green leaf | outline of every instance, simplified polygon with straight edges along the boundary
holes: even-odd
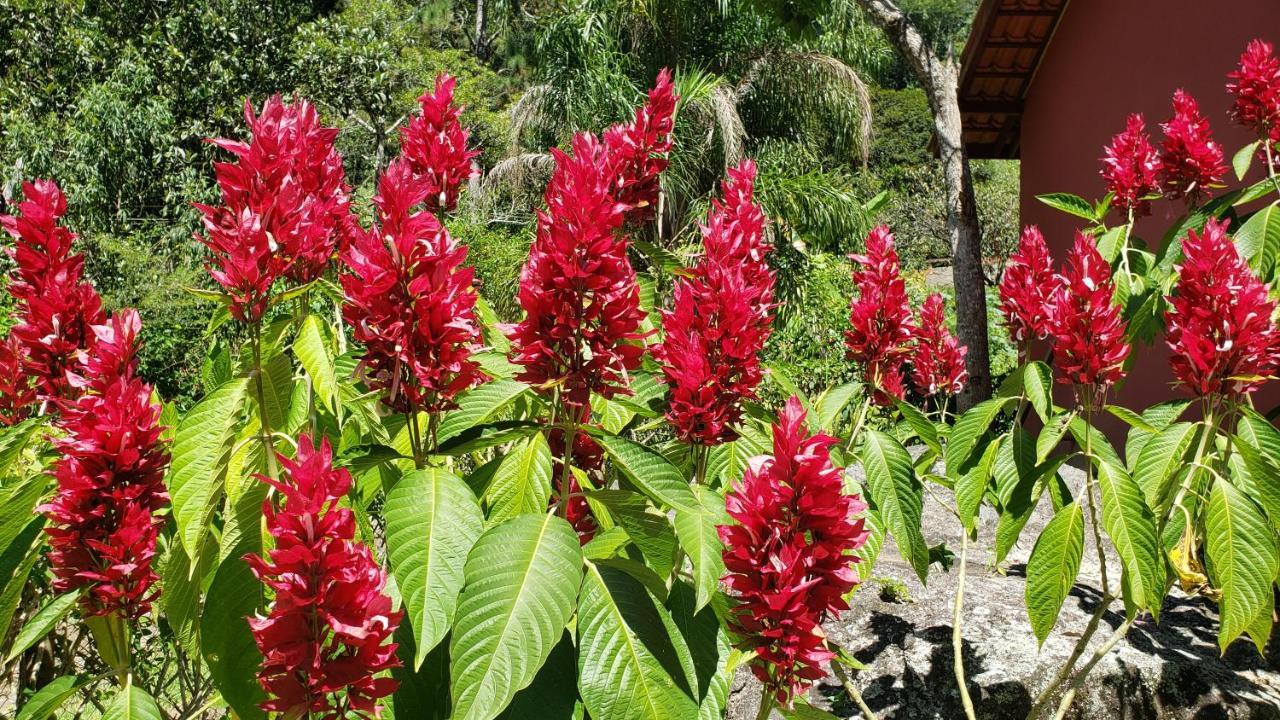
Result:
[[[450,646],[450,671],[455,720],[492,720],[510,703],[516,692],[530,684],[555,645],[573,613],[582,575],[582,558],[577,534],[566,520],[551,514],[522,515],[486,531],[471,550],[464,569],[465,585],[459,600]]]
[[[0,553],[0,580],[3,584],[3,590],[0,594],[0,631],[7,636],[14,615],[22,598],[31,570],[44,554],[35,546],[39,540],[45,519],[42,515],[31,519],[9,544]]]
[[[505,444],[509,442],[530,436],[538,432],[542,426],[534,422],[522,420],[507,420],[471,427],[458,433],[447,440],[439,443],[434,454],[444,456],[458,456]]]
[[[994,462],[1001,443],[999,437],[987,444],[978,462],[974,463],[955,483],[954,488],[958,513],[963,527],[967,531],[973,534],[981,503],[992,478]]]
[[[485,491],[485,498],[489,509],[488,520],[489,524],[497,524],[523,513],[536,513],[546,511],[553,488],[553,460],[548,442],[542,433],[538,433],[516,445],[503,457]]]
[[[626,534],[639,550],[646,564],[656,572],[664,576],[669,574],[673,565],[676,546],[676,537],[666,514],[650,507],[644,495],[628,490],[605,489],[588,493],[587,498],[598,517],[601,509],[624,530]]]
[[[1093,206],[1086,200],[1071,193],[1051,193],[1035,196],[1038,200],[1050,207],[1074,216],[1093,222],[1098,221]]]
[[[1120,255],[1128,238],[1129,230],[1126,225],[1120,225],[1109,229],[1097,238],[1097,249],[1107,263],[1114,263]],[[1117,284],[1126,280],[1124,274],[1119,274],[1117,278]],[[1121,289],[1117,286],[1117,296]]]
[[[1047,423],[1052,413],[1053,376],[1052,371],[1046,363],[1039,361],[1034,361],[1023,367],[1023,390],[1028,400],[1039,416],[1042,421]]]
[[[929,562],[929,549],[921,530],[923,502],[923,488],[915,474],[910,455],[895,439],[879,430],[868,429],[860,453],[866,476],[867,488],[886,527],[897,543],[900,553],[914,568],[922,582],[926,582]]]
[[[475,496],[464,481],[440,467],[429,467],[405,475],[387,494],[385,510],[387,550],[393,572],[415,634],[415,669],[420,668],[426,656],[446,635],[453,623],[454,614],[464,580],[464,568],[468,554],[484,530],[484,518]]]
[[[841,720],[838,716],[809,704],[804,698],[797,697],[790,708],[777,708],[785,720]]]
[[[17,714],[15,720],[46,720],[52,717],[61,707],[63,703],[78,691],[91,683],[92,677],[85,675],[64,675],[51,681],[31,696],[21,708]]]
[[[332,349],[323,321],[317,315],[311,314],[304,319],[292,346],[293,351],[311,380],[313,390],[318,398],[331,413],[337,413],[337,405],[339,392]]]
[[[1260,613],[1266,612],[1269,621],[1274,597],[1272,587],[1280,570],[1280,560],[1276,546],[1276,536],[1255,504],[1228,482],[1220,480],[1212,485],[1205,520],[1206,544],[1209,574],[1215,586],[1221,588],[1219,646],[1224,653],[1231,642],[1256,624]],[[1265,653],[1265,638],[1254,637],[1260,653]]]
[[[500,720],[582,720],[574,714],[577,703],[577,670],[576,651],[571,633],[565,632],[529,686],[518,692],[512,702],[500,716]]]
[[[1159,547],[1155,518],[1142,497],[1142,490],[1118,462],[1098,462],[1097,467],[1097,483],[1101,496],[1102,523],[1121,560],[1133,604],[1149,611],[1158,619],[1164,595],[1166,573]]]
[[[510,380],[497,380],[477,386],[461,394],[457,401],[458,407],[444,416],[440,423],[437,433],[438,442],[443,443],[467,430],[488,422],[528,389],[526,384]]]
[[[816,409],[819,427],[828,434],[834,434],[836,430],[836,425],[843,411],[857,394],[862,386],[860,382],[849,382],[824,391],[816,402]]]
[[[47,635],[74,607],[80,596],[80,592],[68,592],[57,596],[45,603],[27,622],[15,638],[9,651],[3,663],[8,664]]]
[[[1075,411],[1068,413],[1063,413],[1051,419],[1042,429],[1036,440],[1036,464],[1044,463],[1059,444],[1063,436],[1067,432],[1069,424],[1075,419]]]
[[[1131,428],[1126,438],[1125,455],[1130,472],[1135,467],[1143,447],[1156,434],[1177,420],[1189,405],[1190,401],[1186,400],[1176,400],[1157,404],[1145,409],[1141,415],[1146,424],[1155,428],[1156,432],[1147,432],[1136,427]]]
[[[948,477],[955,479],[963,473],[979,441],[1005,406],[1017,398],[994,398],[977,404],[961,415],[953,426],[946,451],[946,465]]]
[[[1232,167],[1238,181],[1242,181],[1248,172],[1259,147],[1261,141],[1257,140],[1243,147],[1234,154],[1232,161]]]
[[[579,690],[590,716],[596,720],[683,720],[696,716],[697,710],[667,624],[660,618],[664,611],[634,578],[614,568],[590,564],[583,581],[578,620],[579,646]]]
[[[163,716],[154,699],[144,690],[134,685],[130,684],[120,690],[105,710],[102,716],[103,720],[163,720]]]
[[[1160,514],[1170,499],[1170,492],[1180,471],[1187,470],[1188,454],[1198,435],[1199,425],[1180,421],[1160,431],[1150,441],[1145,443],[1134,466],[1133,478],[1142,489],[1147,504]]]
[[[1250,266],[1263,282],[1268,282],[1273,278],[1280,256],[1280,202],[1274,202],[1250,216],[1234,234],[1234,241],[1241,256],[1248,260]]]
[[[266,698],[256,678],[262,659],[247,620],[263,607],[263,587],[243,560],[239,556],[226,559],[218,568],[207,593],[203,614],[200,620],[201,650],[215,688],[240,720],[265,720],[266,714],[258,707]]]
[[[1129,409],[1122,406],[1112,405],[1108,405],[1104,408],[1111,414],[1124,422],[1132,428],[1138,429],[1148,433],[1158,433],[1160,429],[1150,424],[1147,420],[1137,413]]]
[[[293,365],[285,354],[276,354],[264,361],[263,384],[263,400],[266,406],[267,421],[273,432],[286,430],[293,391]],[[251,391],[250,395],[256,406],[257,398]]]
[[[592,431],[593,438],[610,457],[617,468],[622,471],[633,484],[653,500],[670,508],[698,511],[699,505],[690,488],[686,477],[660,454],[642,445],[620,437]]]
[[[1280,466],[1259,448],[1257,441],[1248,438],[1245,423],[1241,422],[1241,434],[1232,436],[1232,443],[1239,456],[1241,466],[1234,469],[1233,479],[1242,491],[1260,505],[1276,532],[1280,534]]]
[[[729,638],[716,613],[715,606],[709,606],[695,611],[696,591],[686,582],[678,580],[671,585],[665,605],[672,622],[689,653],[688,663],[692,670],[692,681],[695,687],[695,699],[701,699],[700,716],[707,707],[707,700],[716,701],[713,695],[717,679],[726,665],[731,649]]]
[[[1073,502],[1060,509],[1042,531],[1031,553],[1026,570],[1025,602],[1033,630],[1040,646],[1052,631],[1064,602],[1074,584],[1078,574],[1083,552],[1084,534],[1084,515],[1079,503]]]
[[[596,423],[606,431],[615,434],[620,433],[631,421],[637,413],[626,405],[611,400],[598,395],[592,394],[590,401],[591,407],[596,419]]]
[[[200,611],[202,587],[212,563],[218,554],[212,543],[206,543],[201,557],[194,568],[181,542],[171,541],[162,571],[160,603],[164,615],[178,642],[192,655],[199,655],[196,629]]]
[[[172,461],[166,480],[180,539],[190,557],[199,555],[202,545],[208,537],[210,524],[220,501],[226,478],[227,466],[236,436],[248,385],[248,379],[240,378],[220,386],[191,409],[178,425],[172,447]]]
[[[725,568],[722,557],[723,546],[718,536],[717,526],[730,523],[725,508],[725,499],[709,488],[698,486],[693,488],[698,502],[698,509],[678,509],[675,514],[674,525],[677,537],[693,566],[697,600],[694,611],[699,611],[709,603],[718,586],[720,577],[724,574]]]
[[[938,455],[942,455],[944,451],[938,435],[937,427],[918,409],[906,401],[894,399],[896,406],[905,421],[915,435],[931,450]]]

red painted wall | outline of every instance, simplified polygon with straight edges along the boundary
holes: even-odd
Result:
[[[1227,165],[1236,150],[1254,139],[1227,118],[1231,97],[1225,90],[1226,74],[1234,68],[1247,42],[1258,36],[1280,46],[1280,0],[1071,0],[1026,98],[1021,135],[1021,207],[1023,224],[1038,224],[1058,258],[1069,248],[1077,223],[1070,217],[1044,206],[1034,196],[1051,192],[1071,192],[1093,200],[1106,192],[1099,173],[1102,149],[1123,127],[1127,114],[1142,112],[1155,144],[1162,137],[1157,124],[1171,117],[1170,99],[1175,89],[1183,87],[1197,99],[1225,152]],[[1155,347],[1137,348],[1131,373],[1114,401],[1136,409],[1176,396],[1162,341]],[[1136,233],[1154,245],[1185,209],[1182,202],[1156,201],[1151,216],[1140,222]],[[1255,399],[1260,410],[1280,405],[1280,390],[1274,382]],[[1262,177],[1257,161],[1248,182]]]

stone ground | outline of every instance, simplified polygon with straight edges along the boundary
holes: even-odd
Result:
[[[1082,720],[1280,720],[1280,632],[1272,641],[1267,661],[1245,640],[1235,642],[1222,657],[1216,645],[1217,613],[1212,604],[1200,598],[1188,598],[1175,591],[1163,608],[1159,626],[1148,616],[1137,621],[1122,642],[1092,670],[1067,717]],[[1010,552],[1003,576],[992,569],[995,515],[985,509],[977,543],[970,547],[964,611],[964,662],[977,717],[996,720],[1024,718],[1035,696],[1065,660],[1097,605],[1100,583],[1096,553],[1087,536],[1080,576],[1046,644],[1038,649],[1023,604],[1025,562],[1037,536],[1052,514],[1046,500],[1024,530],[1020,544]],[[954,681],[951,640],[952,603],[957,572],[943,573],[935,564],[925,588],[888,540],[875,566],[872,577],[899,580],[909,591],[911,602],[893,602],[882,599],[874,581],[856,594],[850,610],[826,626],[828,634],[869,667],[853,678],[868,705],[879,717],[900,720],[947,720],[964,717]],[[926,497],[924,518],[926,539],[932,544],[943,541],[958,554],[960,538],[958,522],[941,504]],[[746,669],[740,671],[730,692],[729,720],[754,720],[758,705],[759,685]],[[810,691],[810,702],[841,717],[863,717],[832,678]],[[1124,619],[1118,600],[1093,639],[1096,646]],[[1066,467],[1063,478],[1076,488],[1084,481],[1080,471]],[[1114,578],[1119,559],[1109,558],[1107,565]],[[950,504],[952,498],[942,490],[937,498]]]

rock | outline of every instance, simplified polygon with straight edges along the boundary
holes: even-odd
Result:
[[[1217,609],[1203,598],[1184,597],[1176,589],[1163,606],[1159,625],[1147,616],[1138,619],[1127,635],[1089,674],[1067,716],[1081,720],[1280,720],[1280,632],[1273,639],[1265,660],[1247,640],[1236,641],[1222,657],[1217,650]],[[963,660],[977,717],[991,720],[1024,719],[1037,694],[1064,663],[1099,602],[1100,572],[1093,543],[1087,538],[1080,576],[1044,646],[1038,649],[1023,605],[1025,563],[1035,540],[1052,515],[1048,501],[1043,501],[1005,562],[1003,575],[992,569],[995,514],[985,507],[977,543],[970,545],[963,620]],[[902,582],[912,598],[909,603],[885,601],[872,580],[854,596],[850,610],[825,626],[829,636],[868,666],[852,679],[868,705],[879,717],[900,720],[951,720],[964,717],[954,677],[952,655],[952,603],[959,573],[932,566],[927,587],[923,586],[889,540],[876,563],[871,577]],[[939,502],[926,497],[924,517],[925,537],[932,544],[943,541],[958,555],[960,546],[960,524],[942,504],[953,502],[945,489],[933,488]],[[728,707],[730,720],[755,720],[760,686],[745,668],[734,681]],[[832,677],[810,691],[810,702],[841,717],[862,717]],[[1119,600],[1107,614],[1081,664],[1124,618]],[[1068,466],[1062,476],[1074,489],[1083,485],[1083,473]],[[1119,562],[1113,555],[1106,561],[1112,584],[1117,583]]]

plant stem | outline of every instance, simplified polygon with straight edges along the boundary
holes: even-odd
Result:
[[[859,709],[865,720],[879,720],[875,714],[866,703],[860,693],[843,667],[838,660],[831,662],[831,668],[836,675],[846,693]]]
[[[279,481],[279,473],[271,426],[265,403],[265,391],[262,377],[264,372],[261,349],[262,322],[260,318],[254,324],[251,344],[254,363],[253,371],[255,392],[259,415],[261,438],[264,451],[267,476],[274,481]]]
[[[1280,178],[1277,177],[1269,135],[1264,133],[1262,141],[1267,165],[1268,175],[1277,192],[1280,193]]]
[[[1027,720],[1032,720],[1040,715],[1052,696],[1073,671],[1076,663],[1087,647],[1101,620],[1114,598],[1108,595],[1103,595],[1084,632],[1077,641],[1070,656],[1051,681],[1038,695],[1031,710],[1027,716]]]
[[[756,716],[756,720],[768,720],[773,708],[774,703],[773,698],[767,687],[762,685],[759,710]]]
[[[953,652],[953,667],[956,681],[965,715],[968,720],[975,720],[974,706],[967,687],[963,659],[962,619],[969,535],[962,525],[961,551],[959,561],[958,584],[954,599],[952,640]]]
[[[560,498],[558,510],[560,516],[567,519],[570,499],[571,485],[571,468],[574,451],[574,445],[578,431],[578,423],[576,419],[571,422],[569,431],[565,433],[566,441],[564,447],[560,485]]]
[[[1206,400],[1203,407],[1204,422],[1205,426],[1194,457],[1193,466],[1201,464],[1210,439],[1216,435],[1216,426],[1214,422],[1213,406]],[[1166,513],[1161,529],[1172,519],[1173,515],[1182,504],[1186,496],[1190,491],[1196,472],[1188,471],[1181,484],[1178,492]]]
[[[416,406],[411,404],[410,409],[405,411],[406,425],[409,436],[412,455],[416,469],[421,469],[425,467],[425,459],[420,430],[418,426],[418,422]]]
[[[1074,699],[1076,692],[1083,683],[1084,679],[1093,668],[1127,633],[1133,622],[1133,618],[1127,618],[1121,625],[1116,628],[1106,642],[1097,648],[1091,658],[1072,679],[1068,689],[1059,703],[1055,716],[1055,720],[1062,720]]]
[[[852,451],[856,440],[866,419],[871,403],[871,397],[869,394],[861,404],[857,418],[851,429],[849,441],[846,449],[846,453]]]

